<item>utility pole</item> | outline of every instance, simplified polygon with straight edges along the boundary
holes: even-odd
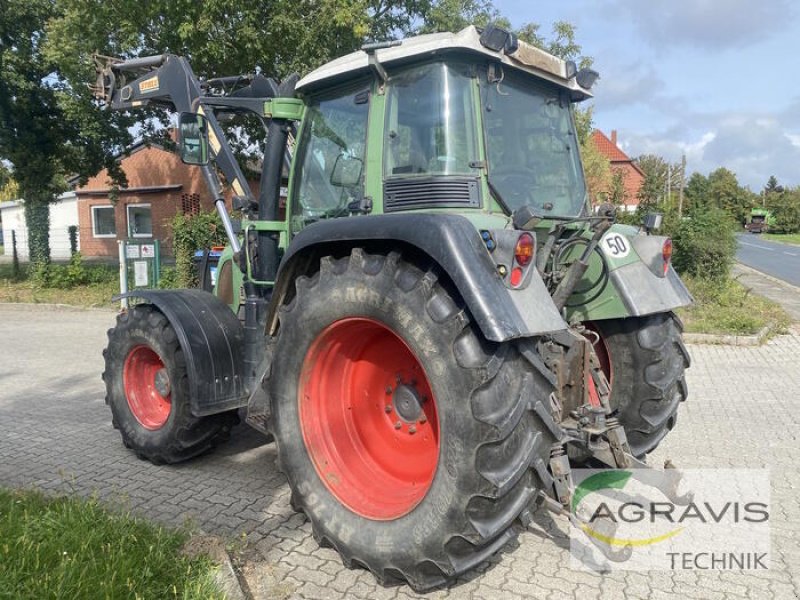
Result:
[[[684,198],[685,176],[686,162],[686,158],[685,154],[682,154],[681,165],[681,175],[680,180],[679,201],[678,214],[679,220],[682,216],[683,202]]]
[[[671,203],[671,186],[672,170],[672,166],[668,164],[667,167],[667,193],[666,197],[667,199],[666,203],[668,207]]]

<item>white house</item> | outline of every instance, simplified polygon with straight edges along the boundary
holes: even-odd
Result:
[[[73,226],[78,227],[78,207],[76,194],[70,191],[61,195],[56,202],[50,205],[50,240],[51,258],[55,260],[70,259],[70,249],[68,227]],[[17,248],[19,259],[23,261],[28,261],[28,233],[25,219],[23,202],[19,200],[10,202],[0,203],[0,220],[2,224],[4,254],[9,256],[13,253],[12,244],[12,230],[16,233]],[[78,240],[78,249],[80,249],[80,240]]]

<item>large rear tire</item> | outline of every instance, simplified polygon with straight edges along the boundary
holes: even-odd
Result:
[[[349,257],[322,259],[318,274],[296,280],[296,295],[281,309],[279,333],[274,343],[274,360],[266,386],[273,403],[271,424],[278,448],[279,465],[292,489],[292,505],[309,517],[316,540],[335,547],[346,565],[366,566],[380,581],[404,579],[417,591],[433,588],[479,564],[500,549],[515,534],[513,523],[543,488],[553,484],[547,468],[553,437],[533,410],[547,406],[552,389],[547,379],[520,355],[513,344],[487,344],[457,299],[431,270],[424,271],[400,259],[399,254],[369,255],[356,248]]]
[[[591,322],[588,326],[599,334],[600,339],[595,346],[599,359],[611,386],[610,402],[624,428],[633,454],[639,458],[654,450],[676,423],[678,407],[688,396],[684,370],[690,366],[690,359],[681,338],[682,326],[678,318],[671,312],[646,316]]]
[[[190,410],[186,362],[176,334],[166,317],[151,305],[138,305],[118,316],[116,326],[108,332],[109,343],[103,353],[105,360],[103,379],[106,384],[106,402],[112,411],[112,423],[120,432],[125,446],[133,450],[140,458],[149,460],[155,464],[176,463],[198,456],[228,438],[231,429],[238,421],[236,410],[205,417],[195,417]]]

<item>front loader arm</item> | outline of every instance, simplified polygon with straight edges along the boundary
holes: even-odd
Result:
[[[96,98],[110,108],[116,110],[129,110],[153,105],[181,112],[193,112],[205,115],[209,128],[209,141],[215,162],[236,194],[246,200],[248,205],[255,203],[254,197],[214,114],[214,106],[224,107],[230,110],[247,110],[263,115],[265,98],[221,98],[205,95],[205,91],[185,58],[167,54],[125,60],[95,55],[97,81],[91,88]],[[207,165],[202,167],[203,175],[210,190],[215,199],[222,199],[222,186],[214,169]],[[277,94],[277,85],[271,80],[266,80],[273,97]]]

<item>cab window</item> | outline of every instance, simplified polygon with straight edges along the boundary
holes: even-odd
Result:
[[[348,206],[360,200],[363,196],[366,143],[369,102],[369,93],[365,86],[316,99],[309,106],[300,144],[292,210],[293,229],[297,230],[314,221],[349,215]]]

